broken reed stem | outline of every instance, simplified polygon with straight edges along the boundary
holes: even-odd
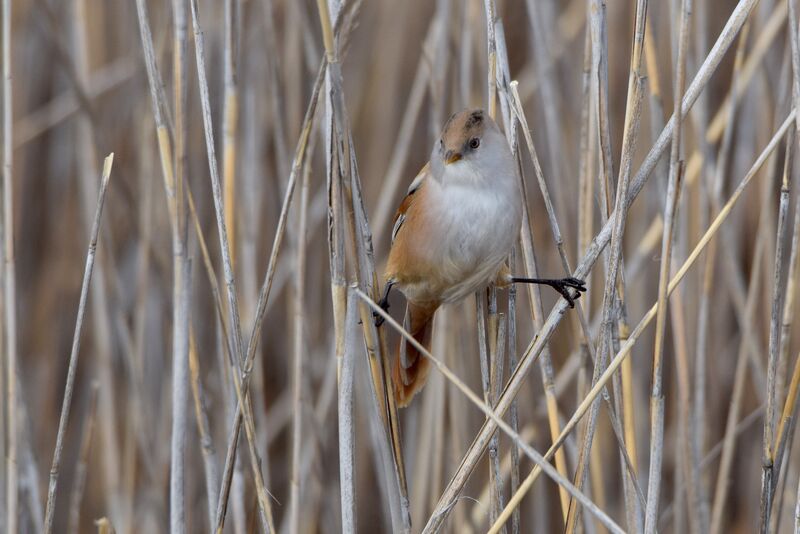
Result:
[[[592,502],[585,494],[581,492],[567,479],[561,476],[553,466],[531,447],[503,420],[501,415],[485,403],[459,378],[443,363],[432,355],[418,342],[398,323],[382,309],[367,295],[357,288],[356,293],[372,310],[378,314],[420,352],[424,356],[430,360],[433,365],[477,407],[491,420],[539,467],[559,485],[565,487],[572,496],[582,504],[612,532],[624,532],[618,525]]]
[[[84,318],[89,288],[95,261],[97,243],[105,197],[113,163],[113,152],[105,158],[95,214],[90,235],[90,239],[84,272],[72,344],[64,393],[48,487],[48,493],[44,524],[45,533],[52,533],[55,508],[55,500],[61,464],[61,460],[76,376],[79,351],[80,347],[80,336]]]
[[[658,289],[658,308],[656,323],[651,396],[650,401],[651,430],[650,443],[650,464],[649,468],[647,501],[645,513],[645,533],[650,534],[656,531],[661,481],[661,468],[664,444],[664,395],[662,387],[664,340],[666,333],[666,322],[668,310],[667,287],[671,272],[671,265],[674,223],[680,195],[682,177],[685,166],[680,160],[682,124],[682,119],[678,114],[673,133],[670,157],[669,178],[664,209],[664,219]],[[675,81],[673,108],[678,109],[682,101],[685,88],[686,59],[691,8],[691,0],[683,0],[681,10],[678,53]]]

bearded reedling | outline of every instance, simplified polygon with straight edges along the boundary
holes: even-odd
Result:
[[[483,110],[465,110],[451,116],[431,152],[430,160],[413,181],[395,216],[392,232],[392,243],[384,276],[386,282],[380,306],[387,310],[389,291],[395,286],[404,294],[407,304],[404,326],[422,346],[430,348],[434,314],[441,304],[456,302],[491,283],[502,288],[516,282],[546,284],[557,290],[573,307],[574,301],[586,290],[584,281],[575,278],[537,279],[512,277],[505,263],[520,230],[523,206],[515,162],[505,138],[496,123]],[[414,347],[402,338],[392,373],[395,396],[399,406],[404,407],[425,384],[431,363]],[[379,327],[383,320],[376,315],[376,323]]]

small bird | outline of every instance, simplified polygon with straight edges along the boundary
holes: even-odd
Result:
[[[434,314],[441,304],[456,302],[491,283],[503,288],[515,282],[547,284],[555,288],[572,306],[585,288],[584,282],[575,278],[553,279],[536,279],[512,277],[505,263],[520,230],[523,206],[516,165],[505,137],[493,119],[481,109],[459,111],[449,118],[431,152],[430,159],[413,181],[394,218],[391,247],[384,277],[386,282],[379,306],[388,311],[388,296],[393,287],[398,287],[408,301],[404,327],[426,350],[430,347]],[[397,405],[405,407],[426,382],[431,363],[403,338],[393,368],[392,376]],[[382,324],[382,318],[376,314],[376,325]],[[573,296],[569,288],[577,290]]]

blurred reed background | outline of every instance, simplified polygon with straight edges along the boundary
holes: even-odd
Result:
[[[4,532],[174,531],[387,532],[394,530],[463,532],[664,531],[687,532],[788,532],[796,526],[800,453],[793,441],[800,374],[795,306],[800,225],[794,106],[800,97],[796,0],[603,1],[599,0],[328,0],[3,0],[3,131],[2,468],[0,527]],[[561,278],[569,268],[588,281],[589,290],[573,311],[552,291],[523,287],[479,296],[439,312],[431,353],[477,394],[472,399],[435,369],[424,392],[399,414],[408,503],[392,463],[382,365],[394,356],[399,337],[389,323],[375,331],[364,295],[378,299],[394,210],[450,114],[469,105],[494,110],[519,159],[529,215],[512,261],[514,273]],[[105,158],[113,156],[83,317],[77,312]],[[554,441],[559,445],[546,474],[532,469]],[[507,422],[496,434],[483,404],[496,405]],[[237,398],[246,398],[243,431],[237,423]],[[402,320],[403,298],[393,296],[391,312]],[[686,120],[669,120],[682,98]],[[83,318],[79,347],[73,345],[76,321]]]

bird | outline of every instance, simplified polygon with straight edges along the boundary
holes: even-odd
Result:
[[[431,151],[430,159],[413,180],[393,219],[390,250],[384,274],[385,283],[379,305],[388,312],[391,288],[398,288],[406,298],[405,328],[424,348],[430,349],[434,314],[444,304],[454,303],[492,283],[503,289],[516,282],[546,284],[556,289],[572,306],[585,288],[585,282],[576,278],[542,279],[511,276],[506,261],[520,232],[523,210],[522,197],[516,163],[505,137],[496,123],[483,109],[468,109],[450,115]],[[392,367],[392,380],[397,406],[406,407],[426,383],[431,364],[413,345],[402,338]],[[384,321],[376,311],[375,324],[379,327]]]

